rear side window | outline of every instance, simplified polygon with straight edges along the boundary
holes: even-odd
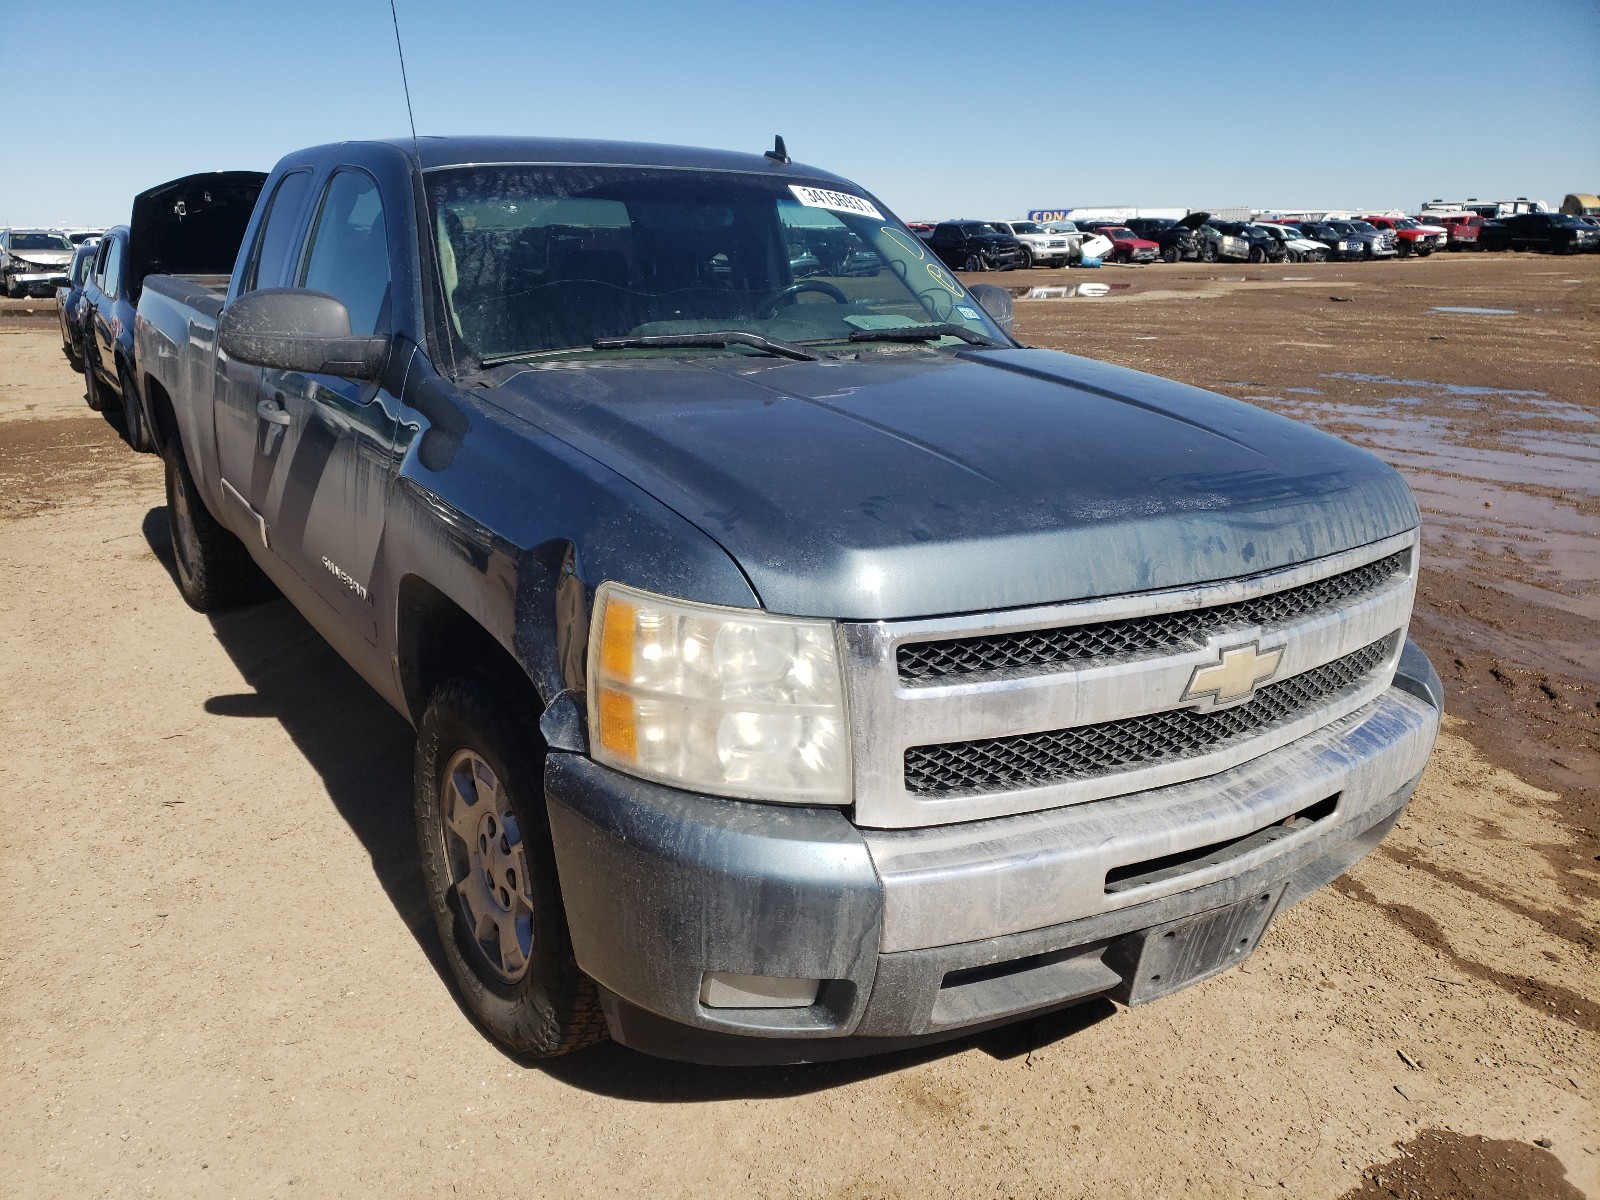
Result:
[[[261,287],[285,286],[296,262],[298,243],[294,240],[311,182],[311,174],[307,171],[296,171],[283,176],[275,190],[244,280],[240,288],[240,294]]]
[[[124,244],[120,238],[109,239],[105,254],[103,273],[104,273],[103,290],[109,296],[116,296],[119,288],[122,265]]]
[[[337,171],[327,187],[311,238],[299,286],[332,295],[342,301],[349,310],[353,335],[368,335],[387,329],[390,276],[386,224],[377,183],[363,171],[348,169]]]

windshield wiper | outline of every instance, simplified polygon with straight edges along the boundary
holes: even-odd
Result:
[[[603,338],[594,341],[591,346],[597,350],[640,348],[712,347],[721,348],[734,345],[745,346],[783,357],[801,361],[817,361],[821,356],[796,345],[749,331],[729,330],[644,336]]]
[[[848,339],[851,343],[864,342],[906,342],[929,341],[948,336],[957,338],[970,344],[988,347],[1002,347],[1003,343],[956,324],[944,323],[859,330],[852,332]]]

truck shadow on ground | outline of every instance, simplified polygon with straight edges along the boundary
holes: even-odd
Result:
[[[334,651],[285,599],[276,596],[253,605],[208,616],[214,635],[252,690],[212,697],[203,704],[209,714],[236,718],[277,720],[322,780],[332,803],[368,852],[376,880],[469,1021],[441,947],[425,893],[411,815],[412,729]],[[1018,1059],[1101,1021],[1116,1011],[1109,1001],[1101,1001],[957,1039],[863,1059],[785,1067],[709,1067],[666,1062],[608,1043],[564,1058],[521,1062],[571,1087],[622,1099],[666,1103],[793,1096],[892,1073],[976,1047],[998,1060]],[[141,527],[147,543],[177,585],[165,507],[149,510]]]

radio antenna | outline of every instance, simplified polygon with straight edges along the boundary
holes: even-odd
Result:
[[[420,169],[420,153],[411,99],[398,19],[394,0],[389,0],[389,4],[396,40],[398,54],[414,152]]]
[[[413,155],[418,175],[418,188],[422,185],[422,164],[412,105],[395,0],[389,0],[389,4],[394,31],[413,146]],[[431,245],[435,270],[440,272],[439,283],[442,290],[443,285],[440,248],[438,243],[439,233],[435,222],[429,221],[427,225],[428,238]],[[447,337],[446,342],[452,365],[452,376],[458,371],[453,340]]]

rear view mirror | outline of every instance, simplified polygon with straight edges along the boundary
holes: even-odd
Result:
[[[244,363],[269,368],[371,380],[381,370],[390,340],[382,335],[352,336],[347,306],[333,296],[311,290],[282,288],[256,290],[236,299],[223,313],[218,328],[219,348],[231,358]]]
[[[994,285],[983,284],[969,286],[969,294],[1000,327],[1008,337],[1013,336],[1015,315],[1013,298],[1007,290]]]

